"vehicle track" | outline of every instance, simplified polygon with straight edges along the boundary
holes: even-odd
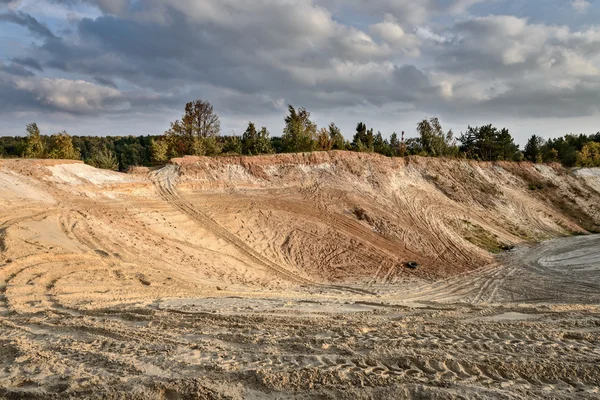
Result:
[[[193,207],[181,197],[174,186],[177,173],[177,166],[170,164],[151,175],[152,179],[159,194],[165,201],[171,204],[197,222],[204,228],[216,236],[225,240],[236,247],[240,251],[256,263],[267,268],[284,279],[301,284],[311,284],[310,280],[293,273],[267,260],[244,243],[201,211]]]
[[[174,206],[199,224],[214,235],[226,241],[234,246],[243,254],[255,262],[271,271],[285,280],[299,284],[318,286],[360,294],[374,294],[371,292],[363,289],[340,285],[318,285],[311,280],[290,271],[272,262],[256,252],[249,246],[196,207],[185,200],[178,192],[175,185],[178,169],[177,165],[169,164],[160,170],[152,174],[151,177],[159,194],[165,201]]]

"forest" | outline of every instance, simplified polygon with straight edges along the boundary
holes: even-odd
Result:
[[[290,105],[285,120],[285,126],[281,136],[272,136],[266,127],[257,128],[251,121],[242,136],[221,136],[220,120],[210,103],[202,100],[187,102],[182,119],[173,122],[170,127],[163,135],[131,136],[73,136],[64,131],[49,136],[41,134],[36,122],[25,126],[26,136],[0,136],[0,158],[41,158],[76,159],[99,168],[123,171],[135,166],[152,166],[164,164],[171,158],[187,155],[213,156],[226,155],[254,155],[280,153],[340,150],[377,153],[391,157],[402,157],[411,155],[464,158],[485,161],[528,161],[536,163],[547,163],[558,162],[567,167],[600,167],[600,132],[591,135],[579,134],[567,134],[559,138],[547,139],[537,135],[532,135],[522,150],[515,142],[508,129],[489,125],[473,127],[469,126],[459,135],[443,129],[438,118],[423,119],[416,124],[416,137],[405,139],[403,131],[400,136],[395,132],[388,138],[359,121],[351,140],[347,140],[335,123],[320,128],[310,118],[310,113],[304,108],[297,109]]]

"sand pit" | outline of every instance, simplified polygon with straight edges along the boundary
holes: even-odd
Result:
[[[129,175],[97,170],[74,162],[0,161],[0,398],[278,399],[341,398],[475,398],[596,399],[600,394],[600,236],[586,234],[600,226],[598,182],[600,177],[594,170],[576,174],[554,167],[417,158],[394,160],[371,155],[336,152],[262,157],[185,158],[157,171]],[[544,189],[530,190],[530,180],[544,181]],[[406,268],[410,260],[422,265],[417,269]]]

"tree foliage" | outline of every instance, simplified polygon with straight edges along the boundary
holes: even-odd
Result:
[[[262,127],[261,131],[257,131],[254,123],[249,122],[248,126],[242,137],[241,144],[242,147],[241,152],[244,154],[249,155],[268,154],[273,153],[273,148],[270,139],[270,135],[266,127]]]
[[[151,139],[150,144],[151,160],[156,163],[160,164],[161,163],[165,163],[169,160],[168,153],[169,149],[167,141],[163,138],[159,139]]]
[[[374,152],[374,146],[375,138],[373,133],[373,129],[367,130],[367,126],[362,122],[358,123],[356,128],[356,132],[353,138],[352,145],[352,150],[359,152]]]
[[[168,156],[173,157],[188,155],[214,155],[219,153],[218,143],[216,139],[220,134],[220,121],[218,116],[214,111],[213,106],[208,102],[199,99],[186,104],[184,114],[181,119],[171,123],[170,129],[165,132],[165,139],[168,149]]]
[[[468,126],[467,131],[460,136],[459,141],[461,143],[460,150],[466,157],[485,161],[508,160],[512,160],[518,157],[519,146],[515,144],[513,139],[507,128],[499,130],[490,124],[479,127],[474,127]]]
[[[59,159],[67,159],[80,160],[80,154],[79,150],[74,147],[72,140],[70,136],[66,131],[64,131],[55,134],[50,137],[50,145],[48,151],[48,158]]]
[[[582,149],[577,155],[577,161],[579,166],[586,167],[600,167],[600,142],[589,142],[584,145]]]
[[[321,128],[317,133],[316,145],[317,149],[323,151],[327,151],[331,150],[333,146],[333,142],[330,137],[329,132],[327,128]]]
[[[331,145],[331,149],[336,150],[346,150],[346,142],[342,134],[340,129],[333,122],[329,124],[328,129]]]
[[[458,151],[454,138],[453,132],[451,130],[446,133],[444,133],[438,118],[424,119],[417,124],[417,131],[419,135],[419,143],[421,150],[427,155],[434,156],[455,156]]]
[[[542,151],[542,147],[544,144],[543,138],[534,134],[530,138],[525,146],[524,151],[525,159],[532,162],[539,163],[543,162]]]
[[[224,154],[237,155],[242,154],[243,144],[242,139],[238,136],[229,136],[224,139],[223,145],[221,151]]]
[[[291,105],[289,105],[288,110],[289,114],[285,117],[285,126],[282,137],[284,152],[306,152],[313,151],[315,147],[315,142],[317,131],[317,127],[315,123],[310,120],[310,114],[304,107],[297,110]]]
[[[461,147],[457,146],[452,131],[444,132],[438,118],[424,119],[417,124],[417,136],[401,142],[395,132],[387,140],[381,132],[375,133],[362,122],[358,123],[352,142],[347,141],[334,122],[319,130],[306,109],[289,106],[282,137],[271,137],[265,126],[259,132],[251,121],[242,136],[220,136],[220,126],[218,117],[208,102],[197,100],[187,104],[182,118],[172,123],[171,128],[161,136],[118,136],[114,137],[84,136],[70,136],[64,131],[51,136],[42,136],[36,122],[26,125],[27,136],[0,137],[0,157],[59,158],[83,159],[87,163],[101,168],[127,170],[132,166],[150,166],[166,163],[171,158],[187,155],[252,154],[338,150],[348,150],[378,153],[387,156],[419,155],[424,156],[458,156],[487,161],[505,160],[543,162],[558,162],[567,167],[579,166],[586,167],[599,166],[600,132],[591,135],[571,134],[545,141],[538,135],[532,135],[522,153],[507,128],[499,129],[490,124],[479,127],[468,127],[458,140]]]
[[[24,148],[23,156],[27,158],[43,158],[45,155],[45,149],[44,142],[39,129],[35,122],[27,125],[26,128],[27,133],[27,137]]]
[[[119,168],[119,163],[115,154],[115,153],[106,148],[94,150],[91,157],[87,162],[89,164],[97,168],[117,171]]]

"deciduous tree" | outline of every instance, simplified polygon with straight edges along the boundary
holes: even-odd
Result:
[[[59,159],[69,159],[80,160],[80,154],[79,150],[74,147],[71,137],[67,133],[66,131],[62,131],[51,136],[50,139],[50,146],[48,154],[48,158]]]
[[[23,153],[23,156],[27,158],[43,158],[45,155],[45,148],[43,139],[40,134],[40,130],[35,122],[27,125],[26,128],[27,133],[27,137]]]
[[[304,107],[297,110],[290,104],[288,108],[289,113],[285,119],[285,126],[282,138],[284,149],[287,152],[306,152],[314,150],[317,128],[316,124],[310,120],[310,114]]]

